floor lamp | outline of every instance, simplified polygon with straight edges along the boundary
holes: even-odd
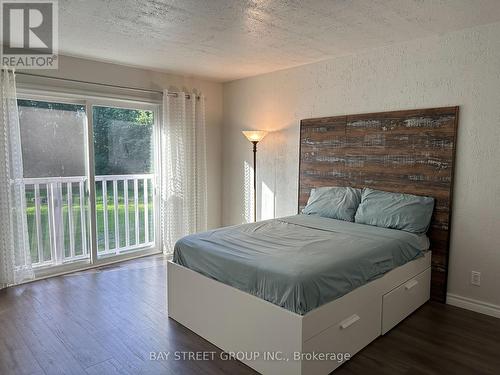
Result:
[[[241,131],[245,136],[253,145],[253,169],[254,173],[253,184],[254,218],[254,222],[256,222],[256,208],[257,192],[256,163],[257,143],[263,139],[267,135],[267,131],[254,130]]]

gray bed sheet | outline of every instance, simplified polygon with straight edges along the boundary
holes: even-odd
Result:
[[[428,237],[403,231],[378,227],[309,215],[296,215],[283,218],[222,228],[187,236],[179,240],[175,246],[173,262],[301,315],[340,297],[397,267],[421,256],[429,246]]]

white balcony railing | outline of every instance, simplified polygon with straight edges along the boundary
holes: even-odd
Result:
[[[87,179],[84,175],[71,177],[23,178],[29,240],[33,267],[52,266],[89,258],[90,254],[88,221]],[[154,174],[141,174],[139,175],[114,175],[96,176],[96,228],[98,256],[112,255],[154,245]]]

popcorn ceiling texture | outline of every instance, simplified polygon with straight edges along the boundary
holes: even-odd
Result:
[[[460,105],[460,114],[456,164],[448,293],[500,305],[500,294],[497,287],[500,283],[500,108],[500,22],[368,51],[360,54],[343,57],[224,84],[223,175],[223,223],[227,225],[244,222],[250,219],[245,191],[252,192],[245,185],[245,165],[252,165],[251,147],[241,133],[242,129],[264,129],[272,131],[259,145],[258,158],[258,217],[266,218],[295,214],[297,208],[299,121],[304,118],[371,112]],[[469,281],[471,269],[482,272],[481,287],[472,286]]]
[[[111,0],[59,0],[60,50],[62,54],[208,77],[223,81],[259,74],[357,52],[363,49],[377,47],[479,25],[500,21],[500,2],[496,0],[267,0]]]

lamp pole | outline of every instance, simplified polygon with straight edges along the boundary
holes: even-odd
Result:
[[[257,179],[256,166],[256,161],[257,145],[258,141],[252,141],[253,147],[253,164],[254,168],[253,185],[253,194],[254,218],[254,222],[256,222],[256,212],[257,202],[256,204],[257,196],[257,182],[256,177]]]
[[[257,220],[256,210],[257,208],[257,185],[256,160],[257,146],[258,142],[262,140],[266,135],[268,131],[260,130],[245,130],[241,132],[253,145],[253,206],[254,212],[253,216],[254,218],[254,222],[258,221]]]

